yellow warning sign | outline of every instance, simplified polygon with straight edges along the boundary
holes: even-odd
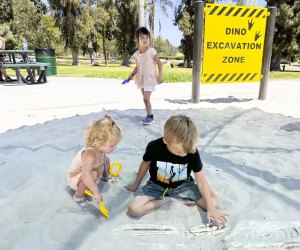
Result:
[[[203,64],[201,81],[205,83],[238,82],[260,81],[261,75],[261,70],[265,36],[266,22],[268,12],[268,8],[261,8],[245,6],[237,6],[218,4],[206,4],[205,9],[205,22],[204,39]]]

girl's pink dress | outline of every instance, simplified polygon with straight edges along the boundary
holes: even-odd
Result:
[[[157,53],[155,49],[153,48],[149,48],[148,50],[143,53],[140,53],[140,50],[137,50],[133,55],[137,63],[138,68],[135,83],[139,86],[137,87],[143,88],[149,86],[154,86],[159,83],[158,82],[158,75],[156,69],[156,64],[154,58],[154,57]]]

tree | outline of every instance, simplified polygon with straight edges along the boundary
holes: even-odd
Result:
[[[158,36],[155,40],[154,47],[156,50],[160,55],[160,56],[164,55],[165,56],[175,56],[177,52],[177,48],[172,45],[167,39],[165,40],[160,36]]]
[[[18,47],[22,49],[22,41],[24,37],[28,42],[28,48],[32,49],[37,46],[34,44],[36,29],[41,17],[37,12],[37,10],[34,5],[30,0],[13,0],[13,18],[11,22],[12,31],[15,35],[16,39],[18,42]]]
[[[59,30],[55,26],[53,17],[49,15],[45,15],[44,13],[39,11],[39,3],[35,5],[33,1],[27,0],[13,0],[13,17],[10,23],[14,36],[10,38],[16,40],[12,44],[13,48],[17,47],[22,49],[22,40],[25,38],[28,42],[28,48],[31,49],[44,47],[49,48],[57,47],[59,43],[60,39],[60,34]]]
[[[8,23],[13,17],[12,4],[12,0],[1,0],[0,3],[0,22],[1,24],[6,23]]]
[[[37,10],[38,13],[42,14],[46,14],[47,12],[47,6],[42,2],[44,1],[38,0],[31,0],[35,6]]]
[[[273,6],[277,7],[275,30],[273,41],[272,55],[271,62],[271,70],[280,70],[280,64],[282,57],[285,57],[299,54],[300,50],[300,2],[293,0],[268,0],[267,2],[268,6]]]
[[[181,39],[181,45],[180,47],[184,55],[184,67],[191,68],[192,66],[193,41],[194,16],[194,0],[183,0],[175,9],[175,23],[183,33],[183,39]]]
[[[10,29],[10,26],[6,23],[2,24],[0,24],[0,36],[2,36],[5,40],[5,48],[9,50],[14,49],[17,44],[17,42]]]
[[[91,64],[95,63],[94,53],[98,50],[99,46],[100,47],[98,43],[98,38],[102,36],[103,28],[105,25],[108,19],[108,15],[105,9],[96,1],[90,0],[88,4],[85,7],[82,13],[83,21],[87,28],[86,30],[86,34],[85,43],[80,47],[84,50],[84,55],[87,50],[90,56]]]
[[[55,22],[54,18],[50,15],[41,15],[41,19],[40,19],[39,23],[37,23],[35,35],[32,44],[36,45],[33,47],[38,48],[55,48],[57,52],[61,52],[62,50],[62,46],[60,45],[60,41],[61,33],[58,28],[58,27],[55,26]]]
[[[62,1],[56,0],[49,0],[50,7],[53,12],[56,23],[62,33],[62,37],[65,42],[65,48],[70,48],[72,52],[72,56],[73,60],[72,65],[78,65],[79,63],[78,56],[79,50],[83,45],[86,41],[87,34],[89,33],[89,29],[91,25],[90,16],[89,18],[88,10],[85,9],[86,1],[82,0],[66,0]]]
[[[195,0],[182,0],[180,4],[175,7],[174,15],[175,13],[175,20],[174,24],[178,26],[179,28],[183,33],[183,38],[181,39],[181,43],[180,48],[182,52],[184,55],[184,67],[192,68],[193,48],[193,40],[194,18],[194,6]],[[215,1],[213,0],[205,0],[206,3],[212,3]]]
[[[118,12],[116,19],[116,29],[114,33],[116,38],[118,42],[117,44],[119,52],[122,56],[122,66],[129,66],[129,55],[134,53],[136,47],[135,44],[135,31],[138,26],[137,11],[137,1],[133,0],[116,0],[115,5]]]
[[[101,15],[101,11],[98,10],[97,13],[102,16],[102,19],[104,16],[107,17],[100,22],[98,21],[101,20],[101,17],[96,18],[96,21],[95,26],[101,36],[102,44],[102,48],[104,57],[105,65],[109,64],[108,63],[108,59],[110,55],[110,51],[112,43],[113,38],[114,24],[115,18],[117,14],[117,10],[114,4],[113,0],[106,0],[101,2],[98,8],[100,8],[103,10],[103,14]]]

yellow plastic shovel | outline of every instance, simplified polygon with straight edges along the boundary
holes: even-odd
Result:
[[[109,218],[109,212],[106,208],[102,202],[100,202],[99,205],[99,209],[102,214],[107,218]],[[90,195],[88,196],[94,197],[94,196],[90,190],[85,190],[85,194]]]

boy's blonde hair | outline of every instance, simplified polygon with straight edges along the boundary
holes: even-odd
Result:
[[[85,134],[85,147],[88,148],[94,148],[105,145],[113,138],[118,140],[119,141],[122,137],[122,132],[118,125],[108,116],[105,116],[104,118],[97,120],[93,121],[91,125],[87,130]]]
[[[182,144],[183,148],[186,153],[195,153],[198,142],[199,136],[198,130],[192,119],[184,115],[178,114],[180,115],[175,115],[170,117],[166,122],[164,126],[164,137],[167,143],[170,144],[172,143],[177,144]]]

